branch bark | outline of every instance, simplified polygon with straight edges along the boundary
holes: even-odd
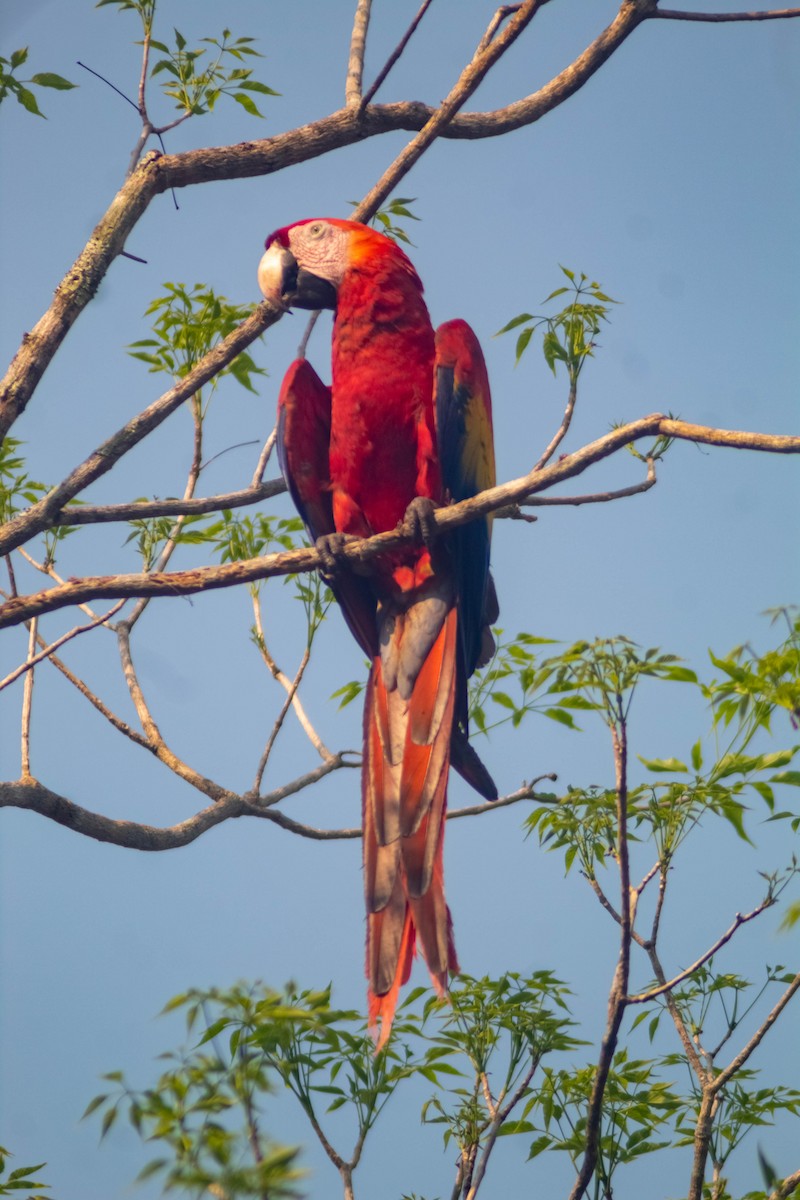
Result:
[[[115,258],[124,252],[126,240],[153,199],[165,191],[212,181],[262,177],[373,136],[399,130],[420,131],[442,111],[411,100],[387,106],[346,107],[324,118],[272,138],[169,155],[149,152],[126,180],[75,263],[57,289],[53,304],[24,339],[0,385],[0,440],[23,411],[65,336],[92,298]],[[655,0],[624,0],[617,16],[584,53],[544,87],[524,99],[492,112],[450,116],[437,124],[436,136],[472,139],[499,136],[535,122],[581,88],[642,21],[656,13]],[[513,21],[486,51],[495,60],[498,45],[515,26]],[[365,209],[360,219],[368,219],[374,211]],[[263,328],[278,318],[274,312]],[[534,8],[531,0],[523,8]]]
[[[582,473],[590,466],[640,438],[659,436],[725,447],[781,453],[800,453],[800,437],[725,430],[696,425],[654,413],[619,427],[555,463],[434,513],[433,524],[442,533],[482,515],[520,501]],[[323,565],[317,550],[311,547],[233,563],[178,572],[87,577],[27,596],[13,597],[0,606],[0,628],[16,625],[32,617],[73,604],[99,598],[110,599],[137,596],[179,596],[252,582],[273,576],[311,571]],[[341,554],[351,563],[366,564],[379,555],[399,547],[411,539],[415,531],[402,527],[367,539],[352,539],[345,542]],[[25,537],[45,527],[47,499],[17,518],[15,538],[22,538],[22,521],[27,518]],[[102,473],[99,451],[70,477],[93,470]],[[124,436],[122,431],[106,444],[112,446]]]

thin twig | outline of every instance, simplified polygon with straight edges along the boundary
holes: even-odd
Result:
[[[745,1046],[726,1068],[716,1075],[709,1085],[712,1094],[717,1094],[744,1065],[775,1023],[784,1009],[800,988],[800,973],[797,973],[783,994],[758,1029]]]
[[[202,453],[203,425],[201,392],[198,390],[191,399],[193,422],[193,448],[191,461],[183,497],[185,503],[193,498],[202,468]],[[159,556],[152,569],[153,573],[160,573],[164,571],[177,547],[180,535],[187,517],[183,513],[176,520],[169,533]],[[151,598],[143,596],[135,606],[126,621],[128,636],[148,606]]]
[[[623,488],[601,493],[594,493],[575,496],[535,497],[521,502],[521,507],[572,506],[610,502],[640,494],[647,491],[654,486],[656,482],[655,461],[651,458],[647,458],[647,478],[640,483]],[[506,514],[500,509],[495,515],[501,517]]]
[[[235,794],[194,770],[171,750],[164,739],[150,711],[141,688],[132,658],[130,642],[130,630],[127,622],[120,622],[117,627],[118,646],[125,680],[144,733],[155,756],[180,778],[214,801],[229,799]]]
[[[370,88],[360,101],[359,110],[363,111],[371,101],[402,54],[405,48],[431,4],[433,0],[423,0],[422,4],[399,43],[392,52],[383,67],[379,72]]]
[[[0,681],[0,692],[26,672],[32,673],[33,669],[39,662],[52,657],[55,651],[78,636],[102,625],[107,625],[110,620],[124,605],[127,601],[123,599],[111,607],[106,613],[95,617],[88,625],[76,626],[51,643],[47,644],[37,636],[37,642],[41,642],[43,648],[36,654],[29,654],[27,659]],[[35,625],[36,617],[30,623],[30,629]]]
[[[517,12],[520,8],[520,4],[514,4],[501,6],[495,14],[477,48],[479,53],[491,42],[500,26],[508,17]]]
[[[67,581],[56,571],[52,562],[46,563],[39,562],[27,551],[25,547],[18,547],[17,552],[28,564],[40,573],[44,574],[55,581],[57,585],[62,585]],[[89,605],[83,604],[76,606],[87,615],[93,623],[97,623],[98,619],[98,615]]]
[[[489,1159],[504,1122],[525,1094],[539,1064],[539,1058],[534,1055],[530,1066],[514,1093],[505,1106],[495,1113],[489,1133],[483,1146],[466,1200],[474,1200],[485,1174]]]
[[[146,738],[141,734],[133,729],[104,704],[96,694],[90,690],[86,683],[72,672],[61,659],[50,652],[47,657],[49,663],[57,669],[111,725],[131,741],[152,753],[152,747]],[[37,644],[42,648],[50,649],[41,636],[37,636]]]
[[[282,484],[285,491],[285,484],[283,480],[275,481],[268,485],[263,485],[263,476],[277,440],[277,424],[267,438],[262,449],[251,481],[250,490],[254,492],[263,490],[267,488],[276,488],[269,494],[278,494],[277,485]]]
[[[758,11],[747,11],[732,13],[706,13],[690,12],[678,10],[657,9],[649,15],[654,18],[661,19],[717,23],[747,21],[757,21],[792,18],[800,16],[800,9],[796,8],[791,9]]]
[[[537,800],[544,803],[551,797],[538,795],[535,790],[536,785],[544,780],[557,781],[557,776],[554,772],[537,776],[530,784],[526,784],[516,791],[502,798],[471,806],[447,811],[446,820],[452,820],[464,817],[480,815],[491,810],[495,810],[516,804],[523,800]]]
[[[275,439],[274,430],[264,448],[254,475],[254,481],[247,488],[228,493],[188,500],[175,498],[100,506],[83,505],[65,508],[56,514],[50,526],[68,525],[73,526],[132,521],[164,516],[199,515],[216,512],[228,508],[232,509],[252,505],[284,493],[287,487],[282,479],[256,482],[256,476],[265,469]]]
[[[266,666],[275,680],[281,684],[287,694],[287,702],[277,720],[264,755],[253,791],[257,793],[260,787],[260,780],[270,751],[281,726],[289,705],[293,708],[301,727],[323,761],[332,761],[335,757],[325,745],[308,717],[297,693],[298,688],[310,657],[310,646],[307,646],[294,680],[290,680],[281,670],[269,651],[266,641],[258,599],[254,594],[253,605],[255,626],[258,647]]]
[[[310,314],[306,327],[297,350],[297,358],[304,359],[306,356],[307,346],[314,329],[321,314],[321,310],[316,310]]]
[[[31,779],[30,760],[30,728],[32,708],[32,698],[35,674],[32,661],[35,654],[37,631],[37,621],[34,617],[30,624],[28,648],[28,672],[25,679],[21,717],[21,776],[23,780]]]
[[[552,457],[561,442],[569,429],[574,411],[577,398],[577,385],[574,380],[570,386],[566,408],[559,428],[534,466],[532,471],[537,471],[543,468]]]
[[[541,6],[543,0],[525,0],[505,30],[480,52],[475,54],[470,62],[464,69],[455,85],[427,123],[396,158],[378,182],[363,199],[353,214],[354,219],[364,221],[373,216],[401,178],[405,176],[430,145],[451,122],[453,118],[474,92],[494,65],[510,47],[534,17]]]
[[[771,898],[767,898],[752,911],[745,914],[737,913],[732,924],[720,938],[690,966],[668,981],[661,983],[656,987],[640,993],[632,994],[627,997],[627,1004],[646,1003],[658,996],[672,990],[696,971],[718,952],[733,936],[741,926],[756,918],[775,902]]]

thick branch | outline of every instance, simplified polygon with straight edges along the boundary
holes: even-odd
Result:
[[[655,413],[620,427],[544,468],[434,513],[435,528],[446,531],[509,504],[517,502],[575,476],[635,440],[658,435],[719,446],[782,453],[800,453],[800,437],[724,430],[694,425]],[[94,598],[117,599],[123,597],[156,595],[177,596],[253,582],[270,577],[309,571],[324,566],[316,549],[311,547],[217,566],[164,574],[131,574],[112,576],[88,577],[28,596],[13,597],[0,606],[0,628],[17,624],[33,616]],[[380,554],[403,545],[412,535],[412,529],[399,528],[367,539],[352,539],[344,543],[342,554],[350,562],[367,563]]]
[[[249,811],[245,802],[235,795],[215,803],[185,821],[166,829],[112,818],[92,812],[51,791],[36,780],[22,780],[17,782],[0,783],[0,807],[16,807],[36,812],[78,833],[96,840],[138,850],[155,851],[174,848],[188,844],[215,825]]]
[[[266,819],[287,831],[311,840],[329,841],[358,839],[363,835],[360,827],[326,829],[310,826],[293,819],[274,806],[316,783],[337,769],[356,768],[359,764],[343,751],[313,770],[263,796],[240,796],[230,793],[185,821],[169,827],[157,827],[131,821],[113,819],[87,809],[52,791],[34,779],[0,782],[0,807],[14,807],[29,810],[96,840],[143,851],[164,851],[187,845],[224,820],[245,816]],[[530,790],[526,787],[508,797],[470,809],[459,809],[447,813],[447,819],[495,810],[528,797]]]

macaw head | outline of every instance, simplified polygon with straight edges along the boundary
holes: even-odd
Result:
[[[258,284],[265,298],[277,307],[285,309],[293,307],[309,309],[336,308],[339,289],[347,274],[353,268],[364,270],[369,265],[390,264],[416,277],[414,270],[406,256],[391,239],[360,223],[336,218],[317,218],[303,220],[275,231],[266,241],[266,249],[258,268]]]

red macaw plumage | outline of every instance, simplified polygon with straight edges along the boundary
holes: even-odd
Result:
[[[394,241],[359,223],[330,218],[302,221],[271,234],[259,268],[259,283],[266,298],[285,307],[333,308],[332,386],[325,386],[305,358],[292,363],[280,393],[278,444],[282,468],[292,497],[313,539],[341,533],[363,537],[398,526],[417,497],[439,505],[471,496],[495,483],[490,394],[484,361],[477,339],[465,321],[452,321],[433,331],[417,272]],[[330,581],[349,627],[372,664],[365,698],[362,784],[364,881],[367,911],[367,966],[370,1023],[382,1046],[388,1036],[401,985],[407,981],[418,941],[437,991],[446,993],[449,973],[459,970],[443,884],[442,849],[450,762],[485,798],[496,798],[496,787],[468,742],[466,680],[492,649],[489,628],[498,613],[489,567],[490,518],[474,521],[428,546],[414,545],[380,559],[369,578],[341,568]]]

